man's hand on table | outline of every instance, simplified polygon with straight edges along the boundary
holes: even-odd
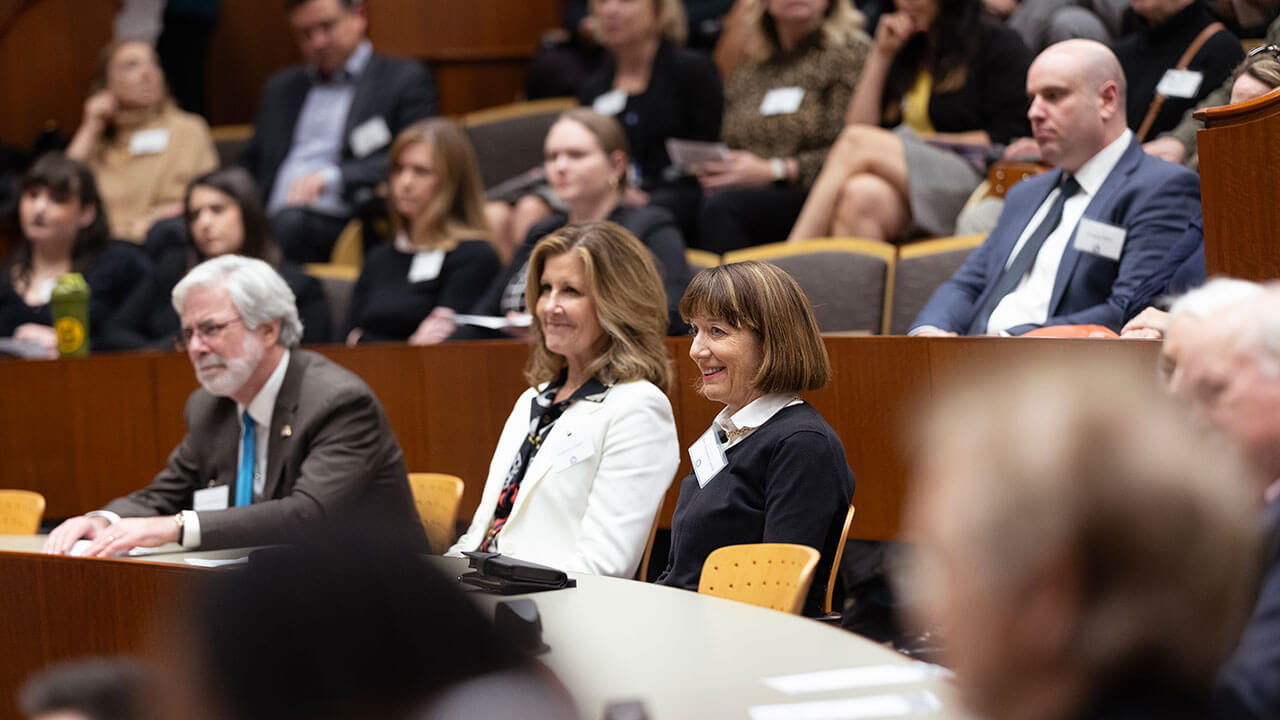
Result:
[[[109,557],[127,552],[135,547],[154,547],[178,541],[179,527],[173,516],[125,518],[110,526],[104,518],[94,518],[78,517],[67,520],[52,532],[44,547],[46,553],[67,554],[76,541],[83,538],[91,541],[82,554],[87,557]]]

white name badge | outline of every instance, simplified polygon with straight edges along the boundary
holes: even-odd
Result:
[[[572,445],[558,452],[557,456],[552,466],[553,471],[562,471],[570,468],[590,458],[594,455],[594,450],[592,446],[585,441],[580,440]]]
[[[193,510],[197,512],[224,510],[229,507],[231,485],[219,485],[195,491],[193,501]]]
[[[421,282],[435,279],[439,274],[446,254],[442,249],[415,253],[408,274],[408,281],[413,282]]]
[[[624,91],[619,89],[615,89],[598,96],[594,100],[592,104],[592,109],[596,112],[608,116],[613,116],[623,111],[626,105],[628,97]]]
[[[1127,232],[1122,228],[1087,218],[1082,218],[1078,225],[1074,242],[1074,246],[1076,250],[1107,258],[1117,262],[1121,258]]]
[[[1198,71],[1169,69],[1163,75],[1156,88],[1157,93],[1176,98],[1189,99],[1195,98],[1203,81],[1203,74]]]
[[[790,114],[797,111],[805,95],[805,89],[798,87],[785,87],[781,88],[774,88],[766,93],[760,106],[760,114],[768,116],[773,115]]]
[[[350,144],[354,155],[359,158],[366,157],[388,144],[392,139],[391,133],[384,119],[379,115],[366,121],[353,129],[350,134]]]
[[[704,488],[727,464],[727,459],[725,453],[716,436],[716,430],[714,426],[702,434],[688,450],[691,462],[700,488]]]
[[[130,137],[130,150],[133,155],[139,155],[154,154],[162,152],[167,148],[170,138],[170,131],[164,127],[136,132]]]

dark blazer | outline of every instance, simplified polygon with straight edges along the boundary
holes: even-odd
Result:
[[[1268,534],[1269,546],[1257,603],[1237,650],[1220,672],[1216,696],[1217,718],[1237,720],[1269,720],[1280,716],[1280,499],[1267,504],[1264,515],[1265,528]]]
[[[1129,299],[1124,314],[1124,322],[1127,322],[1149,306],[1164,302],[1168,297],[1180,294],[1205,283],[1206,277],[1203,237],[1203,221],[1201,212],[1197,210],[1181,237],[1175,242],[1152,275],[1135,290]]]
[[[357,159],[350,146],[351,131],[374,117],[383,117],[393,138],[410,123],[437,114],[434,82],[426,68],[419,63],[374,53],[360,76],[343,131],[343,150],[339,165],[344,187],[344,197],[351,202],[360,201],[360,191],[370,189],[387,177],[389,144],[364,157]],[[252,138],[238,160],[254,177],[266,198],[270,197],[278,169],[292,148],[295,125],[312,82],[307,66],[299,65],[279,71],[267,80],[260,102]]]
[[[1058,270],[1044,326],[1098,324],[1119,331],[1130,296],[1154,272],[1200,206],[1198,176],[1184,168],[1146,155],[1137,141],[1133,139],[1082,215],[1126,230],[1126,238],[1119,262],[1075,249],[1075,232],[1068,242]],[[998,223],[984,243],[970,255],[962,267],[934,293],[911,327],[928,325],[965,334],[1005,266],[1020,235],[1062,175],[1059,169],[1019,182],[1009,192]],[[1017,336],[1038,326],[1027,324],[1010,329]]]
[[[425,549],[426,543],[409,487],[402,453],[378,400],[362,379],[315,353],[294,348],[275,405],[270,432],[264,495],[269,499],[247,506],[199,513],[202,550],[295,542],[308,529],[335,518],[375,517],[390,527],[403,527],[407,541]],[[194,491],[215,485],[235,485],[240,434],[236,402],[198,389],[189,397],[184,414],[188,432],[150,486],[113,501],[105,508],[122,516],[153,516],[173,514],[192,507]]]

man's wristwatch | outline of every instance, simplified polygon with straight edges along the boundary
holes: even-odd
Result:
[[[185,532],[184,517],[182,512],[178,512],[173,518],[177,524],[178,528],[178,537],[177,541],[179,545],[183,545],[184,536]]]
[[[787,168],[786,161],[781,158],[775,157],[770,160],[770,168],[773,179],[776,184],[781,184],[786,183],[788,179],[787,174]]]

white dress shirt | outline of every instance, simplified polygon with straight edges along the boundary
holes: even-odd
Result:
[[[729,416],[727,407],[721,410],[713,421],[712,427],[725,433],[727,440],[721,443],[722,447],[726,451],[740,442],[765,423],[783,408],[804,402],[793,393],[771,393],[760,396]]]
[[[1130,144],[1132,132],[1126,129],[1119,138],[1108,145],[1087,161],[1074,175],[1081,190],[1065,201],[1061,221],[1045,240],[1029,272],[994,308],[988,321],[987,330],[988,334],[1005,333],[1008,329],[1029,323],[1042,325],[1049,317],[1049,307],[1059,267],[1068,243],[1085,211]],[[1048,195],[1027,224],[1010,254],[1006,264],[1006,269],[1046,216],[1061,191],[1055,187]]]

